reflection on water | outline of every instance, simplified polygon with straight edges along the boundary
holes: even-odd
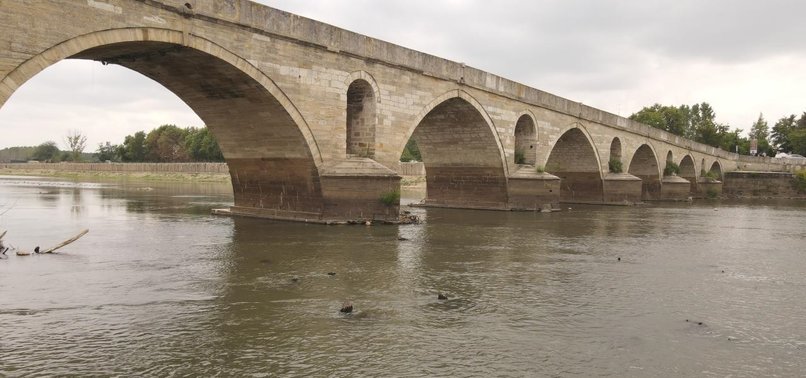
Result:
[[[706,203],[636,207],[582,207],[551,214],[431,209],[413,209],[427,220],[424,224],[381,227],[313,225],[212,217],[208,210],[231,203],[231,190],[227,184],[75,183],[44,179],[0,178],[0,208],[11,209],[0,217],[0,229],[10,230],[5,240],[18,247],[50,246],[88,227],[91,233],[56,255],[6,258],[0,262],[0,376],[77,375],[209,375],[528,376],[748,376],[798,376],[806,366],[806,262],[804,251],[806,208],[802,202]],[[344,316],[337,311],[345,300],[353,301],[357,312]],[[439,292],[448,294],[448,301],[436,300]]]

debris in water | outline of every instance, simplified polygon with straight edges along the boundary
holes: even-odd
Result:
[[[334,272],[328,272],[327,275],[331,276],[335,276],[337,274]]]
[[[438,293],[438,298],[436,299],[441,300],[447,300],[448,298],[445,294],[441,293]]]
[[[346,301],[348,302],[344,302],[340,310],[341,313],[352,313],[353,311],[353,306],[352,302]]]

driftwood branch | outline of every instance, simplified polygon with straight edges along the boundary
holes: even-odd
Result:
[[[89,232],[89,230],[85,229],[75,236],[55,246],[40,252],[41,253],[52,253],[56,251],[56,250],[74,242]]]

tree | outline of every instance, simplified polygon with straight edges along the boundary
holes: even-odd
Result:
[[[722,135],[720,145],[719,147],[724,150],[731,152],[735,152],[743,155],[749,154],[749,146],[750,144],[748,139],[740,136],[743,130],[737,128],[730,132],[726,132]]]
[[[124,162],[141,162],[145,161],[146,152],[145,145],[146,134],[142,131],[138,131],[133,135],[126,136],[123,143],[121,157]]]
[[[77,162],[81,160],[81,155],[86,146],[87,137],[77,130],[70,130],[65,138],[67,144],[70,151],[70,156],[72,161]]]
[[[415,140],[412,137],[407,143],[401,156],[400,161],[404,162],[417,161],[422,161],[421,154],[418,146]]]
[[[796,128],[790,132],[789,136],[789,140],[791,144],[791,152],[797,154],[801,155],[806,156],[806,128]]]
[[[116,145],[112,145],[108,140],[107,142],[99,144],[96,154],[96,158],[101,162],[110,161],[120,161],[121,159],[119,154],[122,150],[120,146]]]
[[[795,115],[789,115],[791,116],[780,118],[772,128],[771,137],[772,141],[776,150],[780,152],[792,152],[792,144],[790,140],[790,133],[797,128],[798,121]],[[804,120],[804,117],[800,118]]]
[[[687,105],[682,105],[678,107],[670,106],[663,106],[659,104],[655,104],[650,107],[645,107],[628,118],[671,133],[676,135],[685,136],[689,135],[690,121],[690,109]]]
[[[174,125],[162,125],[148,133],[145,140],[146,156],[146,161],[157,162],[181,162],[190,160],[187,152],[185,148],[185,140],[188,130],[180,128]]]
[[[757,140],[758,154],[763,155],[773,155],[773,151],[770,145],[769,140],[769,127],[767,121],[764,119],[763,114],[760,114],[758,120],[754,122],[751,128],[749,135],[750,140],[755,139]]]
[[[217,142],[212,134],[206,127],[197,129],[197,128],[186,128],[185,148],[192,161],[225,161]]]
[[[59,160],[60,151],[54,141],[48,141],[41,144],[35,148],[32,157],[35,160],[42,162],[53,162]]]

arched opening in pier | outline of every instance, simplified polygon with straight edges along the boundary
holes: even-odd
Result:
[[[679,166],[680,168],[680,172],[679,176],[689,181],[691,185],[690,193],[697,193],[697,179],[695,166],[693,158],[689,155],[685,155],[681,161]]]
[[[603,184],[601,176],[599,161],[592,143],[584,132],[578,127],[573,127],[561,135],[553,147],[546,164],[545,171],[561,178],[561,202],[578,202],[599,203],[603,202]]]
[[[645,144],[638,148],[634,154],[629,166],[629,173],[642,179],[642,200],[659,200],[661,196],[661,182],[660,171],[658,165],[658,161],[652,148],[649,145]]]
[[[140,28],[110,30],[88,34],[55,46],[23,63],[9,74],[0,84],[13,90],[43,69],[65,59],[84,59],[124,67],[148,77],[174,93],[198,115],[216,139],[230,171],[236,208],[248,208],[255,215],[268,215],[288,217],[305,216],[312,219],[311,214],[320,214],[322,210],[322,196],[316,162],[319,158],[312,135],[290,102],[271,80],[245,60],[201,38],[184,35],[180,31]],[[8,99],[0,98],[0,105]]]
[[[478,103],[467,95],[457,97],[440,98],[427,108],[414,130],[410,138],[416,141],[424,164],[426,177],[426,205],[466,208],[507,208],[507,185],[503,154],[491,124]]]
[[[521,164],[534,165],[536,161],[536,155],[537,151],[536,147],[537,139],[537,133],[534,121],[531,116],[524,114],[517,120],[515,131],[515,141],[514,162],[517,164]]]
[[[622,166],[622,147],[620,139],[618,137],[614,137],[611,143],[610,148],[609,160],[608,163],[609,171],[615,173],[621,173],[623,169]]]
[[[376,114],[376,100],[372,86],[365,80],[359,79],[352,82],[349,86],[347,92],[346,142],[347,150],[347,154],[356,156],[373,158],[375,151],[375,135],[377,115]]]
[[[723,174],[721,165],[718,161],[714,161],[714,162],[711,166],[709,172],[711,176],[717,180],[722,181],[723,179]]]

